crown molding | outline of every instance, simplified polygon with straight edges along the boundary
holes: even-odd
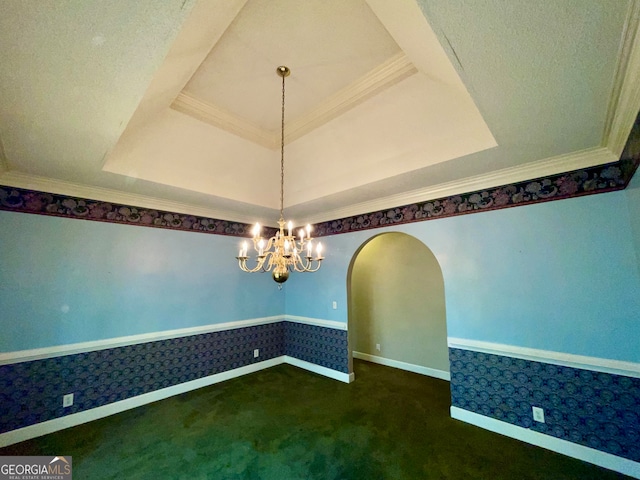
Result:
[[[288,123],[285,127],[285,143],[290,143],[326,123],[385,89],[417,72],[416,68],[404,53],[400,52],[371,71],[350,85],[324,100],[308,113]],[[266,130],[215,105],[207,103],[185,93],[180,93],[171,105],[172,109],[188,115],[272,150],[277,150],[280,145],[280,132]]]
[[[11,171],[0,175],[0,184],[5,186],[19,188],[75,197],[91,199],[107,202],[184,214],[250,224],[256,222],[256,217],[223,210],[207,208],[196,205],[165,200],[160,198],[128,193],[112,189],[69,182]]]
[[[404,52],[400,52],[383,63],[353,83],[329,97],[319,104],[313,110],[289,123],[285,129],[285,143],[290,143],[337,117],[385,89],[418,72]]]
[[[277,149],[280,144],[274,133],[263,129],[246,120],[232,114],[220,108],[215,105],[204,102],[184,93],[180,93],[171,106],[172,109],[188,115],[202,121],[272,150]]]
[[[602,144],[612,152],[615,156],[619,158],[624,148],[632,126],[640,108],[640,46],[637,41],[640,36],[640,0],[631,0],[621,40],[618,57],[618,64],[616,69],[612,91],[610,98]]]
[[[514,167],[507,168],[486,174],[469,177],[424,188],[379,198],[369,201],[351,205],[347,207],[330,210],[317,215],[304,217],[311,223],[318,223],[386,209],[403,205],[427,201],[449,196],[456,195],[542,177],[600,165],[617,161],[617,157],[605,147],[597,147],[541,160]]]
[[[463,179],[375,199],[331,210],[315,215],[305,216],[309,223],[318,223],[391,208],[480,190],[591,167],[617,161],[616,156],[604,147],[598,147],[529,163],[521,166],[508,168],[487,174],[474,176]],[[114,190],[10,171],[5,173],[0,172],[0,184],[11,187],[42,191],[62,195],[99,200],[101,201],[186,214],[250,224],[256,222],[256,217],[218,209],[205,208],[197,205],[170,201],[154,197],[128,193]]]

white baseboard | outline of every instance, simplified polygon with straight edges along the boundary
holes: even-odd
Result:
[[[284,356],[284,362],[291,365],[340,381],[346,383],[350,383],[355,380],[355,376],[353,372],[348,374],[305,361],[289,356]]]
[[[285,363],[337,380],[347,383],[354,381],[354,373],[347,374],[285,355],[217,374],[165,388],[88,410],[72,414],[0,434],[0,447],[3,447],[92,421],[177,395],[208,386]]]
[[[173,396],[261,370],[284,363],[284,355],[272,359],[194,380],[140,395],[99,407],[50,420],[40,423],[0,434],[0,447],[9,445],[105,417]]]
[[[640,479],[640,463],[597,450],[525,428],[452,406],[450,410],[452,418],[528,443],[537,446],[615,471],[635,478]]]
[[[445,380],[450,381],[450,373],[445,371],[440,370],[399,361],[355,351],[353,351],[353,358],[362,359],[370,362],[392,367],[404,370]]]

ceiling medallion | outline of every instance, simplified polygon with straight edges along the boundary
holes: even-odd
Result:
[[[261,226],[257,223],[253,229],[253,246],[256,253],[256,265],[252,268],[247,266],[248,255],[247,250],[247,241],[243,242],[237,257],[240,267],[243,271],[251,273],[272,271],[272,277],[279,285],[279,289],[289,277],[289,272],[316,272],[320,267],[323,259],[322,252],[322,246],[319,242],[315,250],[316,254],[314,259],[313,254],[314,250],[310,224],[304,229],[299,230],[298,239],[293,233],[293,225],[291,221],[285,222],[283,214],[284,196],[284,126],[285,104],[285,78],[290,75],[290,69],[285,66],[280,66],[275,70],[282,79],[282,102],[280,155],[281,159],[280,200],[280,218],[278,222],[279,229],[274,236],[266,240],[261,235]],[[285,224],[287,228],[285,233]]]

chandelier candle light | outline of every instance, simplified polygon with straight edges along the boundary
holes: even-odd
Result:
[[[243,242],[237,257],[241,270],[251,273],[272,271],[273,279],[280,284],[284,283],[289,277],[289,272],[317,272],[323,259],[322,252],[322,246],[319,242],[316,247],[316,258],[313,257],[313,240],[311,236],[311,226],[307,224],[306,229],[300,229],[298,233],[298,240],[293,233],[293,225],[291,221],[285,222],[283,214],[284,194],[284,124],[285,102],[285,77],[290,76],[290,69],[285,66],[280,66],[275,70],[282,80],[281,149],[280,216],[278,223],[279,229],[274,236],[266,240],[261,235],[261,226],[257,223],[253,229],[253,247],[256,253],[256,264],[252,269],[247,266],[248,255],[247,242]]]

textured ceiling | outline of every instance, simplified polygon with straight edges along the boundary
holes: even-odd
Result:
[[[616,160],[621,148],[615,140],[626,135],[638,110],[636,44],[638,6],[636,1],[580,0],[545,1],[383,0],[165,0],[54,3],[27,0],[5,4],[0,24],[0,183],[242,221],[262,220],[272,224],[279,206],[279,138],[281,81],[274,69],[283,63],[293,70],[286,83],[285,214],[299,221],[319,221],[454,193]]]

